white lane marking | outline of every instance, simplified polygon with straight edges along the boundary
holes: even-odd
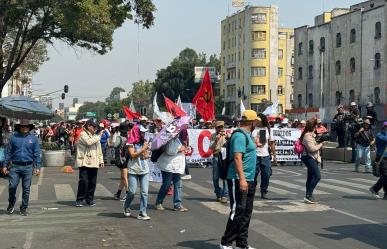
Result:
[[[270,186],[269,185],[268,191],[271,192],[282,195],[295,195],[296,193],[281,189]]]
[[[106,187],[101,184],[97,184],[96,187],[95,196],[104,197],[113,197],[113,196],[112,192],[107,189]]]
[[[361,184],[349,182],[348,181],[344,181],[333,179],[324,179],[323,182],[328,182],[342,185],[347,186],[363,189],[368,189],[369,187],[369,186]]]
[[[44,173],[45,168],[43,167],[40,168],[40,173],[39,178],[37,184],[38,185],[42,185],[42,184]]]
[[[212,195],[212,191],[208,188],[206,188],[198,184],[194,183],[191,181],[184,181],[183,184],[183,190],[186,187],[202,194],[206,196],[210,196]]]
[[[279,180],[270,180],[270,182],[275,184],[283,186],[289,188],[298,190],[305,191],[305,186],[296,185],[288,182],[286,182]],[[315,190],[315,193],[320,195],[327,194],[331,194],[320,190]],[[301,182],[305,182],[307,180],[300,180]]]
[[[342,192],[348,194],[361,195],[365,193],[355,190],[347,188],[334,185],[328,184],[321,182],[319,182],[317,186],[329,189],[339,191],[337,192]],[[297,179],[296,182],[303,182],[303,180]]]
[[[262,235],[277,244],[285,248],[292,249],[296,248],[309,249],[318,249],[318,248],[312,245],[297,238],[290,234],[267,223],[261,221],[257,219],[252,219],[250,222],[250,229],[257,233]]]
[[[356,181],[370,184],[374,185],[376,182],[376,180],[371,180],[360,178],[350,178],[350,180],[352,180]]]
[[[76,198],[72,188],[70,184],[54,184],[55,192],[57,200],[61,201],[70,200],[75,200]]]
[[[26,234],[26,238],[25,242],[23,246],[23,249],[30,249],[32,245],[33,232],[27,232]]]
[[[283,169],[273,168],[271,169],[274,171],[278,171],[288,174],[292,174],[292,175],[288,177],[295,177],[303,175],[300,173],[296,173],[298,172]]]
[[[362,195],[365,193],[359,191],[347,188],[334,185],[327,184],[319,182],[317,186],[333,190],[347,194],[354,195]],[[303,182],[303,180],[294,180],[298,182]]]
[[[387,225],[370,219],[364,218],[348,212],[336,209],[334,209],[332,210],[338,213],[346,215],[359,220],[364,221],[369,223],[378,225],[383,227],[387,227]]]

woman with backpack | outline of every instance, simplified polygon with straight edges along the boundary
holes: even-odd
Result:
[[[131,211],[130,207],[135,195],[137,187],[137,181],[140,185],[140,194],[141,198],[140,207],[140,211],[137,218],[140,220],[150,220],[150,218],[147,214],[148,193],[149,185],[149,169],[148,160],[150,157],[149,143],[145,140],[145,133],[149,131],[145,127],[141,126],[140,131],[139,141],[136,143],[128,145],[129,160],[128,161],[128,179],[129,185],[126,199],[124,205],[124,214],[127,218],[131,215]]]
[[[324,144],[325,143],[317,144],[315,139],[316,135],[315,133],[316,125],[316,120],[308,120],[304,129],[301,135],[300,140],[305,149],[301,155],[301,159],[307,168],[306,194],[304,201],[305,203],[312,204],[316,203],[316,202],[313,196],[313,192],[321,178],[321,176],[318,164],[321,163],[320,151]]]
[[[123,123],[118,127],[118,132],[119,134],[114,141],[114,158],[115,164],[120,170],[121,175],[120,179],[120,183],[117,191],[114,195],[114,198],[117,200],[125,201],[126,197],[126,193],[121,199],[121,195],[122,191],[126,191],[126,192],[127,194],[128,186],[128,175],[127,162],[125,156],[125,152],[128,134],[129,127]]]

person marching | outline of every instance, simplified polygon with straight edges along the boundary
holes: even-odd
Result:
[[[252,136],[255,140],[256,148],[257,163],[256,168],[255,181],[257,184],[257,178],[259,173],[261,173],[261,179],[260,190],[262,199],[268,199],[267,194],[268,193],[269,181],[272,174],[271,163],[271,158],[269,150],[269,145],[271,151],[273,155],[275,165],[277,161],[276,156],[275,141],[272,134],[268,120],[266,116],[261,114],[257,116],[259,116],[262,121],[257,124],[258,129],[256,129],[252,132]]]
[[[339,105],[337,109],[337,114],[333,117],[334,126],[338,139],[338,147],[336,148],[343,148],[345,147],[346,121],[347,115],[344,110],[344,107],[341,105]]]
[[[240,122],[240,128],[236,129],[231,137],[229,146],[229,158],[226,159],[230,162],[227,177],[228,188],[231,194],[230,197],[230,204],[231,210],[223,237],[222,236],[220,247],[222,249],[233,249],[232,245],[235,240],[236,244],[236,249],[252,249],[254,248],[248,245],[248,231],[253,208],[253,204],[256,187],[254,179],[256,170],[256,146],[251,136],[251,132],[256,128],[256,122],[260,120],[255,111],[251,110],[245,110],[242,115],[242,118]]]
[[[356,150],[355,171],[359,172],[360,159],[361,159],[363,154],[364,154],[365,160],[365,173],[371,173],[371,157],[370,148],[375,142],[374,134],[371,128],[370,129],[371,124],[369,119],[365,119],[362,127],[356,132],[354,136],[356,140],[356,144],[357,144]]]
[[[2,171],[5,176],[9,172],[9,204],[7,210],[7,214],[13,214],[16,201],[16,192],[20,179],[22,180],[22,203],[20,207],[20,214],[23,216],[27,216],[27,210],[29,203],[30,188],[33,174],[38,175],[40,174],[41,160],[41,150],[39,144],[38,138],[29,132],[35,127],[27,120],[23,120],[15,126],[16,133],[10,137],[10,141],[7,147],[4,164],[2,166]]]
[[[77,195],[76,204],[77,207],[82,207],[86,205],[95,206],[94,195],[96,187],[97,177],[99,167],[104,167],[104,164],[102,150],[100,142],[101,137],[100,133],[96,134],[99,125],[92,120],[88,120],[84,126],[84,130],[81,134],[80,138],[77,145],[76,164],[79,169],[79,178]]]
[[[119,125],[118,132],[119,134],[114,142],[115,160],[115,164],[120,170],[120,181],[118,189],[114,195],[114,199],[123,201],[126,199],[128,187],[128,172],[127,161],[124,153],[123,152],[126,146],[129,128],[125,123],[123,123]],[[126,191],[126,193],[121,199],[121,195],[122,191]]]
[[[301,135],[300,139],[304,147],[304,151],[301,156],[301,159],[307,168],[306,194],[304,199],[304,203],[311,204],[317,203],[314,198],[313,195],[314,190],[321,178],[321,174],[318,165],[321,161],[320,152],[325,142],[317,144],[315,139],[316,135],[315,133],[316,125],[316,120],[307,120],[305,128]]]
[[[378,199],[380,198],[380,197],[378,193],[383,187],[384,191],[384,195],[383,199],[387,201],[387,163],[386,165],[387,155],[386,149],[387,145],[387,122],[384,122],[383,125],[382,131],[377,134],[376,137],[376,157],[375,162],[379,162],[380,160],[380,177],[375,185],[373,185],[370,189],[371,194]]]
[[[128,150],[130,159],[128,161],[128,178],[129,186],[126,198],[124,205],[124,214],[127,218],[131,215],[131,211],[130,207],[135,195],[137,187],[137,182],[141,183],[140,184],[140,194],[141,198],[140,207],[140,211],[137,218],[140,220],[148,220],[152,219],[147,215],[148,192],[149,186],[149,167],[147,161],[150,157],[149,145],[147,141],[145,141],[145,133],[149,131],[144,126],[140,126],[140,141],[135,144],[128,144]]]
[[[217,201],[226,204],[228,199],[228,191],[226,181],[221,180],[223,184],[223,188],[219,187],[220,173],[220,164],[219,160],[222,160],[222,151],[221,151],[223,147],[226,143],[227,136],[224,129],[224,121],[215,121],[215,133],[212,134],[210,140],[211,142],[210,147],[213,151],[213,155],[212,166],[214,192],[216,196]]]

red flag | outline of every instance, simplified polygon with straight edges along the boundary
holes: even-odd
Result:
[[[123,110],[125,115],[128,120],[132,120],[136,118],[139,119],[141,118],[141,114],[134,112],[128,107],[123,105]]]
[[[175,117],[182,117],[186,116],[186,114],[178,105],[168,98],[164,96],[164,100],[165,100],[166,107],[169,113],[170,113]]]
[[[203,119],[207,121],[211,121],[215,119],[215,102],[213,92],[210,75],[208,69],[206,71],[200,87],[197,93],[192,102],[196,107],[197,112],[201,115]]]

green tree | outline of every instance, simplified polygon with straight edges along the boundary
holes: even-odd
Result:
[[[121,92],[125,92],[125,90],[123,88],[119,87],[114,87],[111,92],[109,96],[109,98],[107,98],[107,101],[110,101],[119,100],[119,95]]]
[[[86,102],[79,108],[78,113],[76,119],[79,119],[86,118],[86,113],[89,112],[96,112],[96,117],[98,120],[105,119],[107,114],[105,111],[106,105],[106,103],[104,102],[99,101],[95,102]]]
[[[164,94],[173,100],[178,98],[179,94],[183,102],[191,102],[198,89],[200,85],[194,82],[194,66],[215,66],[219,71],[220,67],[220,61],[216,55],[210,55],[208,62],[206,54],[202,53],[198,54],[194,49],[187,48],[179,53],[179,56],[174,59],[167,68],[161,69],[157,72],[157,77],[154,84],[155,90],[161,94]]]
[[[10,53],[6,54],[2,48],[0,51],[0,93],[6,83],[26,59],[36,45],[41,41],[52,44],[54,40],[59,40],[73,47],[81,47],[103,55],[112,49],[113,33],[120,26],[128,19],[132,20],[145,28],[150,28],[154,22],[154,13],[156,9],[152,0],[101,0],[97,1],[87,0],[70,0],[66,1],[58,0],[0,0],[0,47],[3,48],[5,44],[12,44],[9,49]]]
[[[147,105],[153,101],[153,97],[155,93],[154,87],[154,83],[148,80],[144,81],[141,80],[132,84],[132,89],[130,92],[129,96],[131,100],[133,100],[134,105],[137,106],[142,106]]]

